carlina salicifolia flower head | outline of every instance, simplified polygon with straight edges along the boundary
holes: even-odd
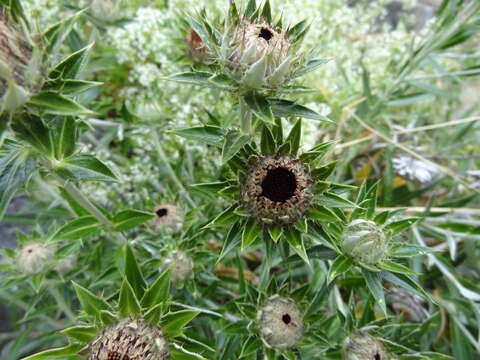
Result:
[[[292,57],[289,58],[290,44],[284,31],[279,32],[271,25],[264,20],[252,22],[245,20],[236,27],[231,46],[232,52],[229,58],[231,62],[231,68],[234,74],[240,79],[241,85],[247,88],[259,88],[263,86],[274,88],[280,86],[286,79],[291,67]]]
[[[164,228],[173,230],[178,231],[181,226],[183,222],[183,213],[181,209],[177,206],[173,204],[161,204],[156,207],[154,211],[156,215],[153,220],[154,223],[157,228]]]
[[[179,250],[175,250],[168,253],[164,261],[163,266],[165,268],[171,268],[171,278],[173,282],[181,282],[189,279],[193,277],[193,268],[194,264],[192,259],[190,255],[183,251]]]
[[[355,219],[346,228],[344,232],[341,247],[344,253],[352,258],[354,261],[371,265],[377,264],[387,259],[390,248],[390,243],[384,231],[373,221],[361,219]]]
[[[90,352],[88,360],[161,360],[170,358],[170,354],[168,348],[168,344],[159,327],[148,323],[144,320],[131,318],[125,318],[112,325],[105,327],[102,331],[92,342],[89,346]]]
[[[293,347],[297,343],[301,340],[304,329],[303,321],[302,319],[303,315],[296,303],[291,299],[278,295],[274,295],[268,299],[265,303],[257,312],[257,324],[262,340],[270,347],[281,350]]]
[[[0,111],[11,111],[21,106],[28,100],[28,96],[34,85],[33,72],[34,61],[33,52],[33,46],[27,35],[26,31],[18,24],[13,21],[5,9],[0,9]]]
[[[27,274],[35,274],[41,272],[47,268],[51,260],[53,255],[53,251],[44,244],[39,242],[32,242],[28,243],[19,249],[16,257],[16,261],[17,269],[21,272]]]
[[[384,346],[378,339],[364,332],[355,332],[344,341],[343,348],[343,360],[386,360],[391,358]]]
[[[419,296],[415,294],[409,292],[404,289],[396,287],[391,287],[389,291],[387,298],[394,312],[398,314],[402,314],[407,321],[412,322],[423,322],[428,316],[428,311],[424,307],[424,303],[423,299]]]
[[[230,1],[230,6],[227,17],[223,21],[208,20],[203,12],[194,18],[187,16],[187,20],[192,28],[196,31],[209,55],[209,62],[215,69],[215,73],[222,84],[227,83],[231,91],[241,94],[248,94],[254,92],[267,92],[280,90],[288,86],[291,80],[302,74],[312,71],[311,66],[307,66],[306,55],[298,48],[308,29],[307,21],[302,21],[292,26],[283,26],[284,21],[280,18],[273,18],[270,4],[267,0],[257,7],[256,2],[249,1],[247,6],[243,9],[238,9],[234,1]]]
[[[313,182],[309,172],[308,167],[299,160],[287,155],[278,154],[274,155],[259,156],[251,165],[246,175],[242,193],[243,200],[249,212],[254,216],[267,223],[290,224],[294,222],[300,218],[308,208],[313,196],[311,186]]]

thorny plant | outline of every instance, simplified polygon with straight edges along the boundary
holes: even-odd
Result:
[[[220,11],[216,1],[202,0],[194,12],[189,1],[98,1],[0,0],[0,212],[2,236],[10,224],[21,225],[25,231],[16,231],[17,247],[0,249],[0,355],[2,359],[158,360],[163,359],[334,359],[357,360],[414,359],[475,359],[480,350],[479,222],[478,101],[469,94],[480,89],[474,80],[479,71],[480,2],[476,1],[445,0],[435,6],[436,17],[422,27],[412,24],[413,0],[399,2],[407,11],[390,25],[383,24],[393,6],[384,2],[296,0],[283,4],[231,1]],[[294,18],[300,10],[308,19]]]

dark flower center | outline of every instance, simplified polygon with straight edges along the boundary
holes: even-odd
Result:
[[[269,29],[265,27],[262,27],[258,36],[261,38],[265,39],[267,42],[274,36],[273,32]]]
[[[289,314],[287,313],[288,314],[284,314],[282,317],[282,321],[287,325],[291,322],[291,318]]]
[[[158,217],[163,217],[167,215],[168,214],[168,210],[165,208],[161,208],[157,210],[156,213]]]
[[[118,352],[114,351],[110,351],[108,354],[108,356],[107,360],[130,360],[130,357],[127,355],[123,355],[123,358],[122,355]]]
[[[262,193],[259,195],[265,197],[274,202],[285,202],[291,198],[294,194],[297,186],[296,178],[295,174],[291,171],[283,167],[279,167],[268,171],[261,185],[262,189]]]
[[[378,353],[377,352],[374,356],[374,360],[381,360],[381,355]]]

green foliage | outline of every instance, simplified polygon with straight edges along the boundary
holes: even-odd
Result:
[[[420,31],[416,11],[404,2],[398,19],[381,1],[230,1],[224,14],[215,1],[203,0],[193,15],[188,1],[95,1],[83,10],[84,4],[54,2],[42,10],[33,0],[1,0],[0,27],[10,37],[0,47],[0,301],[10,321],[0,318],[0,353],[0,359],[86,359],[101,333],[131,319],[140,320],[160,333],[173,360],[213,359],[271,360],[350,359],[349,337],[367,332],[364,357],[377,359],[382,350],[397,359],[475,359],[480,350],[478,304],[480,297],[478,257],[480,238],[478,135],[479,103],[470,96],[478,92],[480,2],[476,1],[443,0],[431,24]],[[265,303],[276,297],[288,298],[302,314],[296,324],[287,310],[264,328]],[[294,330],[301,331],[301,340],[288,348],[272,345],[271,336],[290,336]],[[15,249],[4,247],[3,240],[11,237],[10,227],[17,228]]]

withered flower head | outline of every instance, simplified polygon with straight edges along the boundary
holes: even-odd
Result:
[[[49,263],[53,255],[53,251],[43,244],[38,242],[34,242],[26,245],[19,250],[17,256],[16,261],[18,270],[26,274],[35,274],[45,270]]]
[[[180,228],[183,222],[183,214],[180,208],[175,205],[171,204],[163,204],[156,207],[154,211],[156,215],[153,220],[155,225],[159,228],[167,228],[176,231]]]
[[[143,320],[139,319],[125,318],[113,325],[106,327],[89,346],[90,350],[90,354],[87,360],[161,360],[170,358],[170,354],[168,348],[168,344],[164,337],[160,328],[156,326],[149,324]]]
[[[164,268],[172,268],[171,277],[172,281],[177,282],[181,282],[187,280],[193,276],[193,261],[191,257],[183,251],[178,250],[169,252],[164,262]]]
[[[302,337],[304,328],[302,318],[302,314],[298,307],[293,300],[278,295],[274,295],[257,311],[257,324],[263,341],[269,346],[280,350],[289,348],[295,345]]]
[[[392,287],[389,292],[388,296],[388,300],[395,313],[402,314],[407,321],[412,322],[423,322],[428,316],[428,311],[423,307],[424,302],[422,298],[415,294],[413,294],[401,288]]]
[[[383,261],[388,257],[388,253],[390,248],[390,244],[383,230],[373,221],[361,219],[356,219],[349,224],[345,230],[341,246],[346,255],[350,256],[355,260],[363,263],[373,265]]]
[[[196,31],[191,28],[188,28],[187,33],[185,39],[187,46],[188,55],[196,62],[203,63],[208,57],[208,52],[201,38]]]
[[[311,188],[312,182],[308,169],[300,160],[284,155],[278,155],[272,156],[269,155],[265,156],[260,156],[250,167],[247,173],[243,187],[243,199],[249,212],[254,216],[266,223],[291,224],[300,218],[308,208],[313,195]]]
[[[362,332],[356,332],[346,339],[343,346],[343,360],[386,360],[391,358],[387,351],[383,345],[379,340],[372,336],[366,333]]]

